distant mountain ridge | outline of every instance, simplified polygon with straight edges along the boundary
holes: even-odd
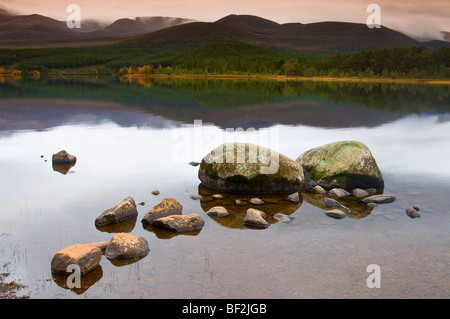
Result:
[[[125,18],[119,19],[108,25],[94,20],[83,20],[81,29],[69,29],[64,21],[60,21],[37,14],[27,15],[13,15],[0,8],[0,48],[37,47],[65,47],[108,45],[136,46],[150,48],[196,47],[209,42],[239,42],[271,48],[314,51],[353,51],[400,46],[408,47],[426,45],[435,50],[443,46],[448,46],[448,42],[440,41],[420,42],[399,32],[385,27],[370,29],[364,24],[341,22],[323,22],[306,24],[298,23],[280,24],[270,20],[251,15],[238,15],[232,14],[213,22],[200,22],[189,19],[174,17],[137,17],[133,19]]]

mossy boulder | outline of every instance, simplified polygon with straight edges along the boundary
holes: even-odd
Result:
[[[284,193],[288,194],[301,190],[304,178],[302,168],[298,163],[279,153],[264,147],[252,144],[234,142],[236,143],[226,143],[216,148],[204,157],[199,167],[198,177],[203,184],[212,189],[230,193],[259,194]]]
[[[302,167],[305,175],[305,182],[310,188],[319,185],[326,189],[339,188],[350,190],[357,188],[384,188],[384,181],[382,175],[378,166],[368,147],[363,143],[356,141],[341,141],[320,146],[307,151],[299,156],[296,160]]]

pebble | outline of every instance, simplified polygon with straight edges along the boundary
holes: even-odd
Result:
[[[194,200],[198,200],[204,198],[200,195],[196,194],[190,194],[189,197]]]
[[[342,205],[337,201],[333,199],[330,198],[326,198],[326,197],[322,199],[323,202],[326,207],[329,208],[338,207]]]
[[[334,188],[328,192],[328,194],[336,198],[340,198],[345,197],[350,195],[350,193],[345,190],[341,188]]]
[[[342,211],[338,209],[334,209],[334,210],[325,211],[324,213],[328,216],[337,219],[341,219],[347,216],[346,215],[343,211]]]
[[[360,198],[365,197],[369,195],[369,194],[370,193],[365,190],[358,188],[352,190],[352,195],[355,197]]]
[[[279,213],[275,213],[277,214],[273,215],[274,218],[284,223],[288,223],[292,222],[292,221],[294,218],[285,214]]]
[[[411,218],[417,218],[421,216],[419,212],[415,209],[410,207],[406,209],[406,214]]]
[[[250,203],[258,205],[264,204],[264,201],[258,198],[252,198],[251,200],[250,198]]]
[[[156,196],[157,195],[161,194],[160,193],[160,191],[156,189],[151,192],[151,193]]]
[[[211,196],[215,199],[221,199],[224,197],[220,194],[215,194]]]
[[[325,189],[319,185],[316,185],[313,189],[312,191],[317,194],[325,194],[327,193]]]
[[[201,164],[202,163],[192,161],[188,163],[190,164],[189,165],[196,167],[197,166]]]
[[[289,200],[293,202],[298,202],[300,201],[300,197],[298,192],[292,194],[291,193],[288,197]]]
[[[220,206],[217,206],[213,207],[206,212],[207,215],[212,216],[220,217],[224,217],[229,215],[229,212],[224,208],[226,207]]]

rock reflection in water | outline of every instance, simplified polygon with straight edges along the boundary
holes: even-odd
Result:
[[[57,172],[62,173],[60,174],[66,175],[70,170],[74,165],[75,167],[75,163],[59,164],[53,163],[52,166],[54,171]]]
[[[266,220],[270,225],[279,222],[279,219],[275,218],[274,215],[281,214],[288,216],[298,210],[302,203],[302,197],[300,194],[298,202],[294,202],[288,199],[288,194],[264,195],[265,194],[257,195],[222,193],[209,188],[206,186],[200,183],[198,187],[198,192],[202,197],[200,201],[201,208],[206,212],[216,206],[223,206],[229,213],[229,215],[225,217],[209,217],[224,227],[233,228],[238,228],[243,229],[248,227],[244,225],[244,219],[248,208],[253,208],[261,210],[266,214]],[[250,203],[250,199],[256,197],[261,198],[264,204],[254,204]],[[216,194],[221,194],[223,198],[212,198]],[[236,202],[237,200],[241,202],[238,205]]]
[[[97,230],[102,231],[100,232],[115,233],[130,233],[134,228],[137,220],[137,216],[136,216],[129,218],[120,222],[106,225],[100,227],[96,226]]]
[[[200,232],[201,230],[202,229],[198,230],[183,232],[177,232],[173,231],[160,227],[154,227],[150,225],[146,224],[143,224],[143,228],[148,231],[154,233],[158,239],[170,239],[179,235],[193,236],[197,236]]]
[[[103,277],[103,271],[100,265],[94,269],[84,276],[81,276],[80,281],[80,286],[78,289],[77,287],[71,288],[68,285],[68,278],[70,283],[71,283],[69,275],[60,275],[52,273],[52,277],[54,281],[58,286],[71,291],[78,295],[85,293],[86,291]]]

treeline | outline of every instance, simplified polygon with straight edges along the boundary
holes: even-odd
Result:
[[[36,70],[42,74],[51,73],[119,74],[222,74],[279,75],[312,77],[316,76],[341,77],[423,78],[433,78],[446,79],[450,78],[450,48],[443,48],[439,51],[432,51],[424,47],[378,49],[354,53],[334,54],[315,52],[279,51],[248,44],[236,43],[209,43],[197,48],[188,50],[173,50],[167,51],[117,47],[85,48],[14,49],[0,49],[0,68],[11,71],[16,70],[26,73],[31,73]]]
[[[282,70],[286,75],[311,76],[322,76],[341,77],[350,76],[371,77],[394,78],[450,78],[450,49],[443,47],[440,51],[434,52],[424,47],[412,47],[406,48],[376,49],[357,53],[339,54],[333,55],[326,59],[305,61],[299,60],[288,60],[283,65]]]

